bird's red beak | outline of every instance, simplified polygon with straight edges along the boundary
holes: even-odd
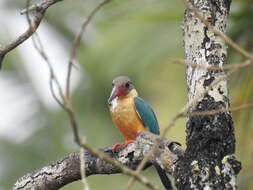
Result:
[[[124,88],[120,87],[113,87],[111,94],[108,100],[108,104],[110,105],[114,98],[122,96],[124,93]]]

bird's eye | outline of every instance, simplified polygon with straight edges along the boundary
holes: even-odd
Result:
[[[126,83],[125,86],[127,88],[131,87],[130,86],[130,83]]]

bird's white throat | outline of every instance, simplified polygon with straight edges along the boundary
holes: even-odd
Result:
[[[118,104],[118,97],[114,98],[112,101],[112,106],[111,104],[112,111],[114,111]]]

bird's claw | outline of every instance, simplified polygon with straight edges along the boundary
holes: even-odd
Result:
[[[114,144],[112,148],[113,150],[117,150],[118,148],[122,146],[123,145],[119,143],[115,143],[117,144]]]
[[[134,140],[128,140],[123,143],[124,144],[117,143],[113,145],[112,150],[116,151],[118,148],[122,148],[123,146],[123,149],[127,147],[130,143],[134,142]]]
[[[129,144],[134,142],[134,140],[128,140],[124,142],[123,147],[124,148],[126,148]]]

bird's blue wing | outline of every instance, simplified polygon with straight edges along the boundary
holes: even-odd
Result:
[[[145,126],[146,127],[148,127],[150,131],[151,132],[155,134],[159,135],[160,133],[159,127],[157,119],[153,110],[146,101],[138,97],[135,97],[134,100],[135,107],[137,112],[140,117],[140,118]]]

